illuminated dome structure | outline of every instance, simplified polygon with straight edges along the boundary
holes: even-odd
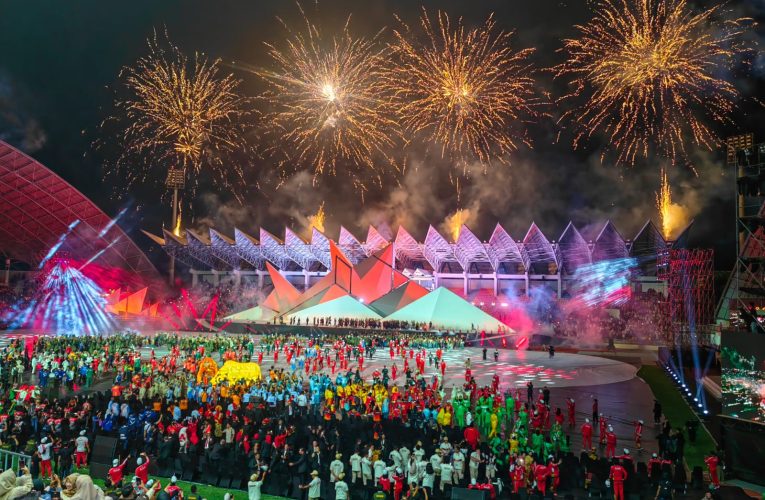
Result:
[[[121,268],[138,276],[154,278],[158,273],[147,257],[113,220],[84,195],[56,174],[34,159],[6,143],[0,140],[0,251],[13,259],[35,266],[42,261],[63,235],[67,235],[60,248],[70,259],[86,261],[96,256],[95,262],[104,267]]]

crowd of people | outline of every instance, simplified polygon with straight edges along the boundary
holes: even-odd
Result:
[[[662,499],[685,487],[682,444],[670,425],[655,414],[654,431],[666,437],[648,462],[639,462],[644,422],[636,419],[633,436],[618,436],[596,407],[577,410],[577,401],[557,397],[549,388],[509,387],[495,374],[487,385],[478,386],[469,357],[463,366],[448,368],[463,373],[460,384],[444,386],[445,352],[462,348],[458,339],[414,332],[381,334],[362,330],[351,336],[303,337],[296,334],[240,335],[118,334],[106,337],[19,337],[2,351],[0,387],[0,447],[30,456],[29,475],[33,482],[42,478],[62,491],[91,490],[92,480],[76,473],[88,465],[92,445],[99,435],[116,438],[115,455],[101,493],[115,499],[182,497],[176,478],[247,490],[249,499],[260,499],[261,492],[293,498],[348,500],[351,494],[372,495],[378,491],[394,500],[448,498],[455,487],[485,490],[491,498],[524,492],[541,494],[573,491],[608,492],[618,497],[650,490]],[[218,365],[226,360],[258,362],[263,378],[214,380],[214,373],[202,368],[212,356]],[[365,360],[381,358],[389,361],[382,370],[363,365]],[[149,473],[172,478],[161,488]],[[633,453],[616,443],[634,440]],[[77,498],[102,498],[84,494]]]

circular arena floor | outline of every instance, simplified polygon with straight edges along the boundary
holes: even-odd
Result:
[[[594,356],[566,353],[557,353],[551,359],[547,352],[531,351],[499,350],[498,361],[494,361],[493,349],[487,349],[487,360],[482,360],[482,348],[462,348],[443,352],[443,357],[446,363],[445,387],[464,384],[465,366],[467,359],[471,360],[471,370],[479,386],[489,384],[495,373],[499,375],[501,384],[505,388],[509,386],[525,387],[529,380],[537,387],[547,386],[564,387],[592,386],[626,381],[635,377],[638,370],[635,366],[619,361]],[[379,349],[374,357],[364,362],[364,375],[369,375],[372,371],[382,369],[384,365],[391,369],[391,360],[387,349]],[[436,366],[426,366],[426,376],[436,372]],[[400,375],[402,366],[400,358],[395,360]],[[264,359],[264,365],[270,364]]]

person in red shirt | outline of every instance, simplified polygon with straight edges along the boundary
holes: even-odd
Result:
[[[544,464],[538,464],[534,466],[533,471],[537,489],[544,498],[546,493],[547,479],[550,474],[549,470]]]
[[[583,450],[588,451],[592,450],[592,441],[593,429],[589,419],[586,418],[584,423],[581,428],[583,446]]]
[[[177,482],[177,478],[174,474],[170,480],[170,484],[166,487],[164,491],[172,498],[180,498],[182,495],[182,490],[178,487]],[[180,495],[177,497],[173,496],[175,495]]]
[[[611,467],[609,477],[613,483],[614,500],[624,500],[624,482],[627,478],[627,470],[619,463],[615,463]]]
[[[611,426],[609,426],[607,431],[605,435],[606,447],[606,458],[615,458],[615,453],[617,441],[617,438]]]
[[[148,481],[148,469],[150,462],[149,458],[145,453],[141,453],[140,457],[137,460],[137,466],[135,470],[135,476],[139,478],[142,482],[142,484],[146,484]]]
[[[709,471],[710,479],[715,489],[720,488],[720,483],[718,474],[717,470],[719,462],[719,458],[713,453],[704,459]]]
[[[517,494],[521,488],[523,488],[525,484],[525,468],[523,462],[523,460],[519,458],[517,463],[511,472],[511,478],[513,482],[513,493]]]
[[[118,459],[113,459],[113,467],[108,470],[108,476],[113,486],[119,487],[122,481],[124,468],[127,462],[129,457],[120,464]]]
[[[574,427],[575,425],[575,401],[573,398],[569,398],[567,402],[568,418],[568,423],[570,427]]]
[[[560,471],[559,467],[562,461],[554,461],[553,456],[549,456],[548,459],[548,466],[547,466],[551,480],[552,484],[552,492],[557,493],[560,482]]]
[[[653,471],[655,465],[661,468],[662,462],[662,460],[658,457],[656,453],[653,453],[647,464],[648,472],[648,476],[651,477],[652,475],[652,469]]]
[[[600,445],[606,444],[606,439],[607,429],[611,426],[609,426],[606,418],[600,413],[598,420],[599,428],[599,441]]]
[[[471,425],[466,428],[463,434],[466,441],[470,446],[473,451],[477,448],[480,435],[478,431],[471,422]]]

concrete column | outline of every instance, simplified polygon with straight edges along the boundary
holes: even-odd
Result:
[[[557,279],[557,295],[559,299],[562,298],[562,278],[560,274],[558,274]]]
[[[496,271],[493,275],[493,290],[495,298],[497,295],[498,297],[498,277]]]
[[[6,267],[4,275],[4,283],[6,287],[9,287],[10,283],[10,276],[11,260],[10,258],[6,258],[5,265],[6,263]]]
[[[530,288],[529,290],[530,283],[528,270],[524,276],[525,280],[525,291],[526,297],[529,297],[530,295]]]
[[[260,270],[257,270],[258,282],[258,286],[261,290],[263,288],[264,284],[264,272]]]
[[[196,287],[198,283],[198,271],[197,271],[193,269],[191,270],[192,278],[192,287]]]
[[[465,296],[466,298],[468,294],[468,276],[467,272],[463,272],[463,292]]]
[[[308,272],[304,268],[303,272],[304,278],[304,288],[306,291],[309,287],[310,280],[310,276]]]

